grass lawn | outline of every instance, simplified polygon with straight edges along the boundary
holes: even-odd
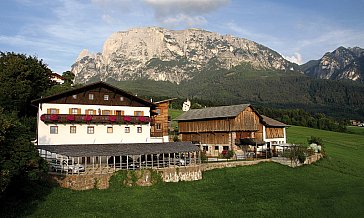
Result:
[[[364,127],[352,126],[347,126],[348,131],[353,134],[355,134],[364,135]]]
[[[344,134],[308,128],[291,126],[287,131],[289,141],[296,143],[306,143],[306,139],[311,135],[323,138],[328,156],[314,165],[300,167],[295,169],[274,163],[263,163],[253,166],[221,169],[204,172],[202,181],[159,184],[151,187],[112,187],[106,190],[73,191],[68,189],[56,188],[52,190],[30,210],[26,208],[8,208],[6,212],[18,214],[20,210],[25,210],[24,214],[33,217],[249,217],[363,217],[364,211],[364,135]]]

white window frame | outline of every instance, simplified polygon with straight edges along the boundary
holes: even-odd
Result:
[[[123,132],[127,133],[130,133],[130,127],[125,127],[125,131]]]
[[[55,108],[50,108],[50,114],[57,114],[57,109]]]
[[[78,114],[78,108],[71,108],[71,114],[76,115]]]
[[[104,100],[107,101],[109,100],[109,95],[107,94],[104,95]]]
[[[107,126],[107,133],[113,133],[113,127],[111,126]],[[111,131],[108,130],[112,129],[111,130]]]
[[[137,133],[142,133],[142,127],[137,127]]]
[[[93,93],[89,93],[88,97],[89,95],[89,100],[94,100],[94,94]]]
[[[58,126],[50,126],[50,134],[58,134]]]
[[[77,129],[76,126],[70,126],[70,134],[76,134],[77,133]],[[75,131],[72,131],[73,130]]]
[[[87,134],[94,134],[95,133],[95,129],[94,126],[88,126],[87,129]]]

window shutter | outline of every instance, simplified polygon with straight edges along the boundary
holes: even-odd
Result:
[[[81,114],[81,109],[79,108],[77,108],[77,114]]]
[[[59,109],[56,109],[56,114],[59,114]]]
[[[49,107],[47,110],[47,114],[50,114],[51,113],[51,109]]]
[[[92,110],[94,115],[96,115],[96,110]]]
[[[72,114],[72,108],[69,108],[69,114]]]

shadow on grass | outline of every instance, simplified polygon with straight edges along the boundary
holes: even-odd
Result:
[[[16,180],[9,185],[5,192],[0,195],[0,211],[1,217],[24,217],[32,214],[37,208],[39,204],[46,200],[46,197],[51,193],[53,189],[56,185],[50,182],[45,178],[37,181],[32,181],[20,179]]]

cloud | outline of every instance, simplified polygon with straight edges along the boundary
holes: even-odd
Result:
[[[184,24],[190,26],[197,25],[201,25],[207,23],[207,19],[201,15],[207,14],[217,10],[222,7],[226,5],[231,1],[227,0],[144,0],[144,3],[153,10],[155,18],[160,22],[164,24],[171,25],[179,25]]]
[[[294,55],[290,56],[284,56],[282,57],[289,61],[293,63],[295,63],[300,65],[304,62],[302,62],[302,57],[300,53],[296,52],[295,51]]]

